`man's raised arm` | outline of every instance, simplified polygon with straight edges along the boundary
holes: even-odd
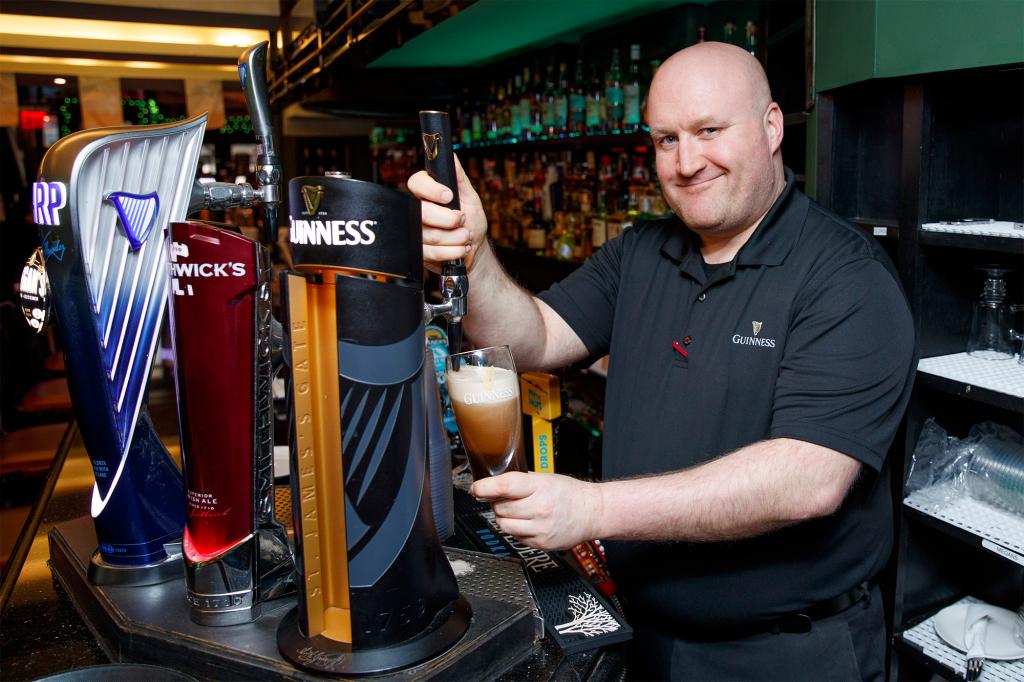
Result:
[[[434,180],[424,171],[417,172],[408,180],[408,189],[421,201],[424,262],[435,273],[445,260],[465,258],[470,280],[467,315],[462,322],[466,333],[477,346],[509,345],[519,369],[548,369],[573,363],[587,356],[587,349],[573,330],[548,306],[517,285],[501,267],[487,239],[487,221],[480,200],[456,158],[457,177],[461,211],[444,207],[452,198],[450,190]]]

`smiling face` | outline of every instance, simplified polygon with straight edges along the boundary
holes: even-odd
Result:
[[[646,116],[656,152],[657,173],[667,203],[688,227],[704,239],[733,236],[755,227],[785,186],[780,149],[782,138],[782,113],[772,100],[764,73],[757,61],[742,49],[721,43],[702,43],[675,54],[660,67],[651,85]]]

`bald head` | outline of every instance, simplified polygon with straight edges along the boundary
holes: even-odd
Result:
[[[723,43],[705,42],[685,49],[671,56],[656,72],[648,96],[646,115],[655,149],[658,175],[665,199],[687,227],[701,235],[706,250],[717,240],[734,244],[748,236],[786,185],[781,153],[783,126],[781,110],[772,100],[766,76],[758,61],[743,49]]]
[[[676,52],[659,67],[651,83],[650,97],[656,97],[659,90],[672,89],[684,84],[693,84],[700,90],[712,88],[719,93],[726,90],[739,101],[746,102],[758,115],[766,109],[772,100],[767,77],[761,65],[753,55],[738,46],[719,42],[703,42]]]

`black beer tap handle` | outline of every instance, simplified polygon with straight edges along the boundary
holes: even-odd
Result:
[[[455,162],[453,151],[449,116],[446,112],[434,111],[419,112],[426,170],[431,177],[451,190],[454,198],[446,205],[453,209],[460,209]],[[468,277],[464,260],[460,258],[445,262],[441,275],[441,294],[447,308],[449,347],[451,353],[461,353],[462,341],[462,330],[461,321],[467,309]]]
[[[449,117],[446,112],[434,111],[420,111],[419,115],[424,148],[425,168],[429,175],[438,182],[449,188],[453,194],[453,198],[446,206],[456,210],[460,209],[456,172],[452,142]]]

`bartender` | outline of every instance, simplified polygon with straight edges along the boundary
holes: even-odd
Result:
[[[460,212],[443,208],[452,194],[421,172],[409,179],[409,189],[423,201],[424,256],[434,263],[465,256],[473,293],[465,323],[467,335],[478,345],[509,344],[520,368],[550,369],[609,354],[603,462],[606,480],[597,484],[560,475],[511,473],[474,483],[473,495],[492,501],[500,527],[530,545],[556,551],[593,537],[607,539],[609,560],[635,631],[629,670],[636,679],[850,680],[884,679],[885,626],[876,578],[889,558],[893,537],[887,453],[912,390],[915,344],[910,310],[892,265],[874,240],[801,194],[782,160],[783,118],[758,61],[740,48],[720,43],[702,43],[676,53],[660,67],[651,85],[647,113],[661,188],[675,216],[638,224],[607,244],[568,278],[534,298],[505,274],[486,239],[487,223],[478,197],[463,173],[459,175]]]

